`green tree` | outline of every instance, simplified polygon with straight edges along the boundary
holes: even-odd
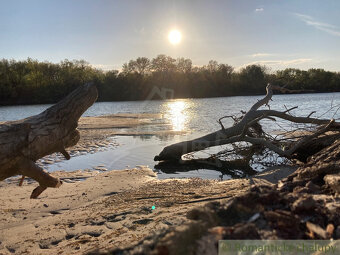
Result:
[[[264,66],[256,65],[250,65],[243,68],[241,69],[239,75],[239,88],[242,93],[243,90],[245,94],[260,93],[265,91],[266,84],[267,82],[265,78],[266,76],[266,69]]]
[[[176,64],[175,66],[176,61],[175,59],[169,56],[167,56],[163,54],[159,55],[156,58],[152,59],[151,66],[152,64],[152,70],[155,72],[167,72],[165,73],[174,72],[176,69]]]
[[[192,71],[192,61],[189,59],[182,58],[178,58],[176,61],[176,68],[177,66],[176,70],[179,72],[184,73],[188,73]]]

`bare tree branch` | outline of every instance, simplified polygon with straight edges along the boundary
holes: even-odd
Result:
[[[333,120],[314,118],[310,117],[313,112],[306,117],[300,117],[289,114],[292,110],[297,108],[297,105],[282,112],[274,110],[259,110],[260,107],[269,103],[273,94],[272,85],[268,84],[266,88],[266,96],[254,104],[244,115],[241,119],[235,119],[230,115],[220,118],[218,121],[223,129],[193,140],[178,143],[165,147],[159,155],[155,157],[155,161],[180,160],[182,155],[192,152],[203,150],[210,147],[227,144],[233,144],[241,141],[267,148],[279,155],[290,158],[296,150],[303,146],[314,138],[319,136],[327,131],[332,129],[339,130],[340,124]],[[304,132],[308,127],[306,124],[313,126],[320,127],[315,131],[311,131],[311,135],[303,134],[305,135],[291,137],[285,140],[275,138],[263,131],[259,121],[263,119],[269,119],[275,121],[277,118],[288,121],[292,124],[305,125]],[[235,122],[233,126],[225,128],[221,122],[222,119],[228,117],[233,118]],[[283,143],[287,149],[281,149]],[[287,132],[292,132],[281,127]],[[295,131],[300,130],[298,126]]]

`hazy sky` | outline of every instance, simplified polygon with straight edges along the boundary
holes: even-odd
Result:
[[[238,68],[251,63],[265,64],[274,70],[289,67],[295,67],[305,69],[317,67],[340,72],[340,0],[244,0],[226,1],[218,0],[196,1],[125,0],[118,1],[90,0],[0,0],[0,58],[21,60],[29,57],[43,61],[59,62],[64,59],[84,59],[93,65],[105,69],[120,69],[124,62],[142,56],[152,58],[160,54],[166,54],[176,58],[183,57],[192,59],[194,65],[204,65],[211,59],[226,63]],[[175,27],[182,32],[182,42],[175,46],[168,42],[167,33]]]

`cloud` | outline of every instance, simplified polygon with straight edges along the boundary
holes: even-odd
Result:
[[[263,12],[264,10],[264,8],[257,8],[256,7],[255,12]]]
[[[296,64],[300,64],[313,61],[313,59],[307,58],[298,58],[300,59],[287,60],[279,62],[284,65]]]
[[[241,68],[245,67],[249,65],[263,65],[281,67],[288,67],[292,65],[297,65],[313,61],[313,59],[307,58],[297,58],[299,59],[285,60],[270,60],[256,61],[248,63],[240,67]]]
[[[340,29],[335,26],[330,24],[317,21],[312,17],[307,15],[296,13],[293,14],[306,24],[310,26],[312,26],[317,29],[325,32],[332,35],[336,36],[340,36]]]
[[[273,56],[276,54],[266,53],[257,53],[250,55],[250,56],[254,58],[259,57],[264,57]]]

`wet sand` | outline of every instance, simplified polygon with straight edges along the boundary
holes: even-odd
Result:
[[[119,146],[119,144],[115,141],[114,136],[156,136],[160,137],[165,136],[170,136],[187,133],[184,131],[174,131],[171,126],[163,116],[162,114],[133,114],[125,113],[123,114],[117,114],[94,117],[84,117],[80,118],[78,128],[80,135],[80,140],[76,145],[67,149],[67,150],[72,157],[103,151],[107,149]],[[41,167],[59,162],[66,159],[59,153],[54,153],[39,160],[38,163]]]

